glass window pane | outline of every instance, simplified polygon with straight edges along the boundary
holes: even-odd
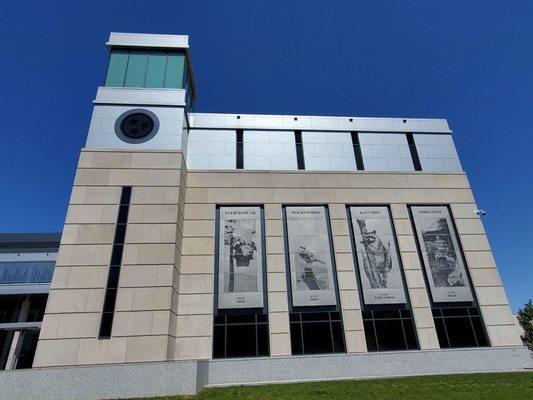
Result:
[[[488,346],[488,344],[485,332],[483,328],[483,325],[480,317],[472,317],[471,319],[472,323],[476,336],[478,344],[478,346]]]
[[[167,57],[165,53],[158,52],[160,53],[150,53],[149,55],[147,69],[145,87],[156,88],[164,88],[164,79],[165,75],[166,61]]]
[[[227,325],[226,352],[226,357],[247,357],[256,356],[256,330],[254,325]]]
[[[225,357],[225,327],[223,326],[215,326],[214,330],[213,347],[213,357],[216,358],[221,358]]]
[[[257,328],[257,337],[258,349],[257,356],[268,356],[269,354],[269,332],[268,325],[264,324],[262,325],[258,325]]]
[[[473,329],[470,322],[469,318],[454,317],[452,318],[446,318],[445,321],[446,327],[450,344],[450,347],[477,347]]]
[[[292,354],[295,355],[299,355],[303,354],[302,341],[301,332],[301,328],[300,323],[292,323],[290,324],[291,338],[291,344]]]
[[[183,79],[185,59],[185,54],[169,54],[167,59],[165,81],[164,88],[183,88]]]
[[[413,321],[412,319],[405,319],[402,321],[403,323],[405,335],[405,339],[407,343],[407,348],[410,349],[416,349],[418,348],[417,343],[415,330],[414,326]]]
[[[125,82],[124,87],[144,87],[148,58],[148,54],[144,52],[131,52],[129,59]]]
[[[376,332],[379,349],[380,351],[397,350],[401,350],[406,349],[406,345],[401,321],[399,320],[376,320],[375,322]]]
[[[305,354],[310,354],[329,353],[333,352],[333,347],[331,335],[330,324],[329,322],[314,322],[310,323],[302,323],[304,350]]]
[[[342,325],[340,322],[332,322],[331,324],[333,340],[333,348],[334,346],[333,352],[339,353],[340,352],[345,352],[345,344],[343,338],[344,335]]]
[[[444,323],[442,318],[434,318],[435,325],[440,347],[443,348],[449,348],[449,345],[445,328]]]
[[[364,326],[365,336],[367,344],[367,349],[369,352],[372,351],[377,351],[377,346],[373,323],[372,321],[364,321]]]
[[[106,78],[105,86],[112,87],[123,87],[126,73],[126,69],[128,61],[129,51],[113,51],[111,54],[108,70]]]

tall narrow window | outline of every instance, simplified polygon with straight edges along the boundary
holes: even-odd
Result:
[[[122,189],[115,233],[108,276],[101,321],[99,333],[99,339],[106,339],[111,337],[112,326],[113,322],[117,292],[123,252],[131,195],[131,187],[123,187]]]
[[[416,147],[413,134],[411,133],[406,133],[406,135],[411,155],[415,171],[421,171],[422,169],[420,160]]]
[[[303,150],[302,135],[301,131],[295,131],[296,157],[297,155],[297,165],[299,170],[305,170],[304,152]]]
[[[242,169],[244,168],[243,147],[243,130],[237,130],[236,133],[236,168],[238,169]]]
[[[425,277],[430,294],[432,311],[439,342],[441,348],[474,347],[480,347],[489,345],[482,318],[474,291],[471,284],[471,279],[463,253],[452,214],[448,206],[410,206],[410,211],[412,223],[417,240],[417,248],[422,262]]]
[[[357,170],[364,170],[364,165],[362,153],[358,135],[357,132],[351,132],[352,143],[353,145],[354,154],[356,161]]]

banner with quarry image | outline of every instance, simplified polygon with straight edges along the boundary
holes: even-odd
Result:
[[[368,305],[383,304],[404,304],[406,300],[405,290],[402,277],[400,260],[393,232],[388,207],[372,207],[350,207],[355,246],[362,289],[364,303]]]
[[[220,207],[219,216],[218,277],[218,309],[250,308],[260,308],[264,307],[263,284],[262,229],[260,207]]]
[[[289,255],[290,275],[292,290],[292,301],[294,306],[327,306],[336,305],[335,285],[334,280],[332,259],[325,207],[321,206],[303,207],[290,206],[285,208],[286,212]]]
[[[457,237],[448,208],[443,206],[424,207],[420,206],[412,206],[411,210],[424,263],[433,301],[438,302],[466,302],[473,301],[473,297],[465,267],[460,251]]]

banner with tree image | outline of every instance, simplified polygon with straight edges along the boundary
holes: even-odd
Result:
[[[426,272],[432,296],[434,302],[469,302],[474,300],[465,267],[460,251],[457,237],[448,208],[443,206],[423,207],[417,206],[411,208]]]
[[[259,207],[220,207],[219,234],[218,273],[218,309],[247,308],[260,308],[264,307],[263,293],[262,225]]]

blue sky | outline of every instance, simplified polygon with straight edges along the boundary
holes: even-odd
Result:
[[[215,112],[447,118],[479,206],[489,211],[484,223],[514,311],[533,295],[533,174],[532,170],[533,82],[533,2],[529,1],[365,1],[195,1],[171,1],[11,2],[4,4],[0,22],[0,105],[3,112],[0,153],[0,177],[3,189],[0,198],[0,232],[58,231],[62,228],[80,148],[84,145],[97,86],[103,83],[108,57],[104,44],[110,31],[189,34],[198,93],[197,111]]]

